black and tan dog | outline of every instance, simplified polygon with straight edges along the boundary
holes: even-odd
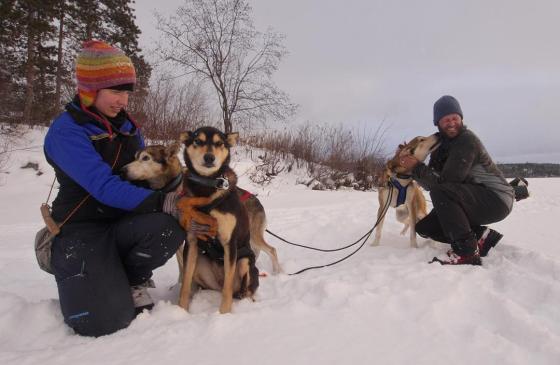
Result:
[[[180,222],[187,231],[187,247],[184,253],[183,277],[179,300],[179,305],[188,310],[193,282],[204,288],[222,290],[222,299],[219,313],[227,313],[231,311],[233,296],[240,298],[247,297],[252,298],[259,284],[258,270],[255,265],[255,256],[250,245],[249,217],[245,208],[241,202],[236,188],[237,176],[229,166],[230,158],[230,148],[237,144],[238,133],[225,134],[213,127],[202,127],[193,132],[188,132],[181,137],[185,146],[184,155],[187,173],[183,180],[183,190],[186,196],[177,203],[181,213]],[[193,221],[199,224],[204,224],[217,229],[216,239],[211,238],[212,234],[197,235],[192,228]]]
[[[135,160],[122,168],[122,177],[128,180],[145,182],[147,186],[154,190],[158,190],[166,192],[182,189],[182,180],[187,171],[181,164],[177,156],[181,146],[179,142],[169,146],[157,145],[148,146],[136,153]],[[264,234],[266,227],[266,213],[264,207],[256,196],[236,186],[236,192],[247,212],[249,218],[250,238],[251,247],[257,258],[262,250],[271,258],[273,274],[281,272],[281,268],[275,247],[268,244],[264,238]],[[182,273],[183,261],[183,247],[176,253],[179,266],[179,272]],[[179,281],[183,281],[181,276]]]

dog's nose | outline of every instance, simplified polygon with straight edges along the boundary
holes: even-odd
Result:
[[[212,154],[208,153],[204,155],[204,159],[205,163],[210,164],[214,163],[215,160],[215,156]]]

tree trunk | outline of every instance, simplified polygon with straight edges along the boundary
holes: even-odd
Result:
[[[35,67],[35,37],[35,32],[33,28],[33,23],[35,11],[30,11],[28,16],[27,33],[27,51],[26,74],[26,80],[25,97],[23,113],[23,121],[28,124],[32,124],[32,111],[34,99],[34,95]]]
[[[60,105],[61,95],[62,72],[63,54],[63,49],[64,27],[64,0],[60,2],[59,28],[58,45],[57,65],[56,78],[55,102],[57,107]]]

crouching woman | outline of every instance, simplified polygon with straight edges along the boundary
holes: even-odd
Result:
[[[131,60],[121,50],[99,41],[88,41],[76,59],[76,73],[78,92],[74,100],[66,105],[66,110],[53,121],[45,138],[44,151],[47,161],[54,169],[60,188],[52,206],[52,216],[62,229],[54,239],[52,249],[52,267],[58,288],[61,309],[66,323],[79,335],[98,336],[109,334],[128,326],[140,311],[154,306],[146,288],[152,285],[152,271],[171,258],[185,238],[184,231],[170,213],[174,212],[177,197],[175,193],[163,193],[136,186],[119,178],[119,170],[134,159],[134,155],[143,145],[143,139],[137,126],[126,111],[129,95],[136,81],[135,70]]]

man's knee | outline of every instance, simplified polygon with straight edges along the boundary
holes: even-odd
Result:
[[[446,200],[448,199],[448,189],[443,185],[445,184],[440,184],[433,187],[430,191],[430,196],[431,200],[434,205],[439,201]]]
[[[430,219],[425,219],[429,217],[427,216],[417,222],[415,226],[415,230],[417,234],[424,238],[430,238],[429,235],[431,225],[430,225],[428,221]]]

